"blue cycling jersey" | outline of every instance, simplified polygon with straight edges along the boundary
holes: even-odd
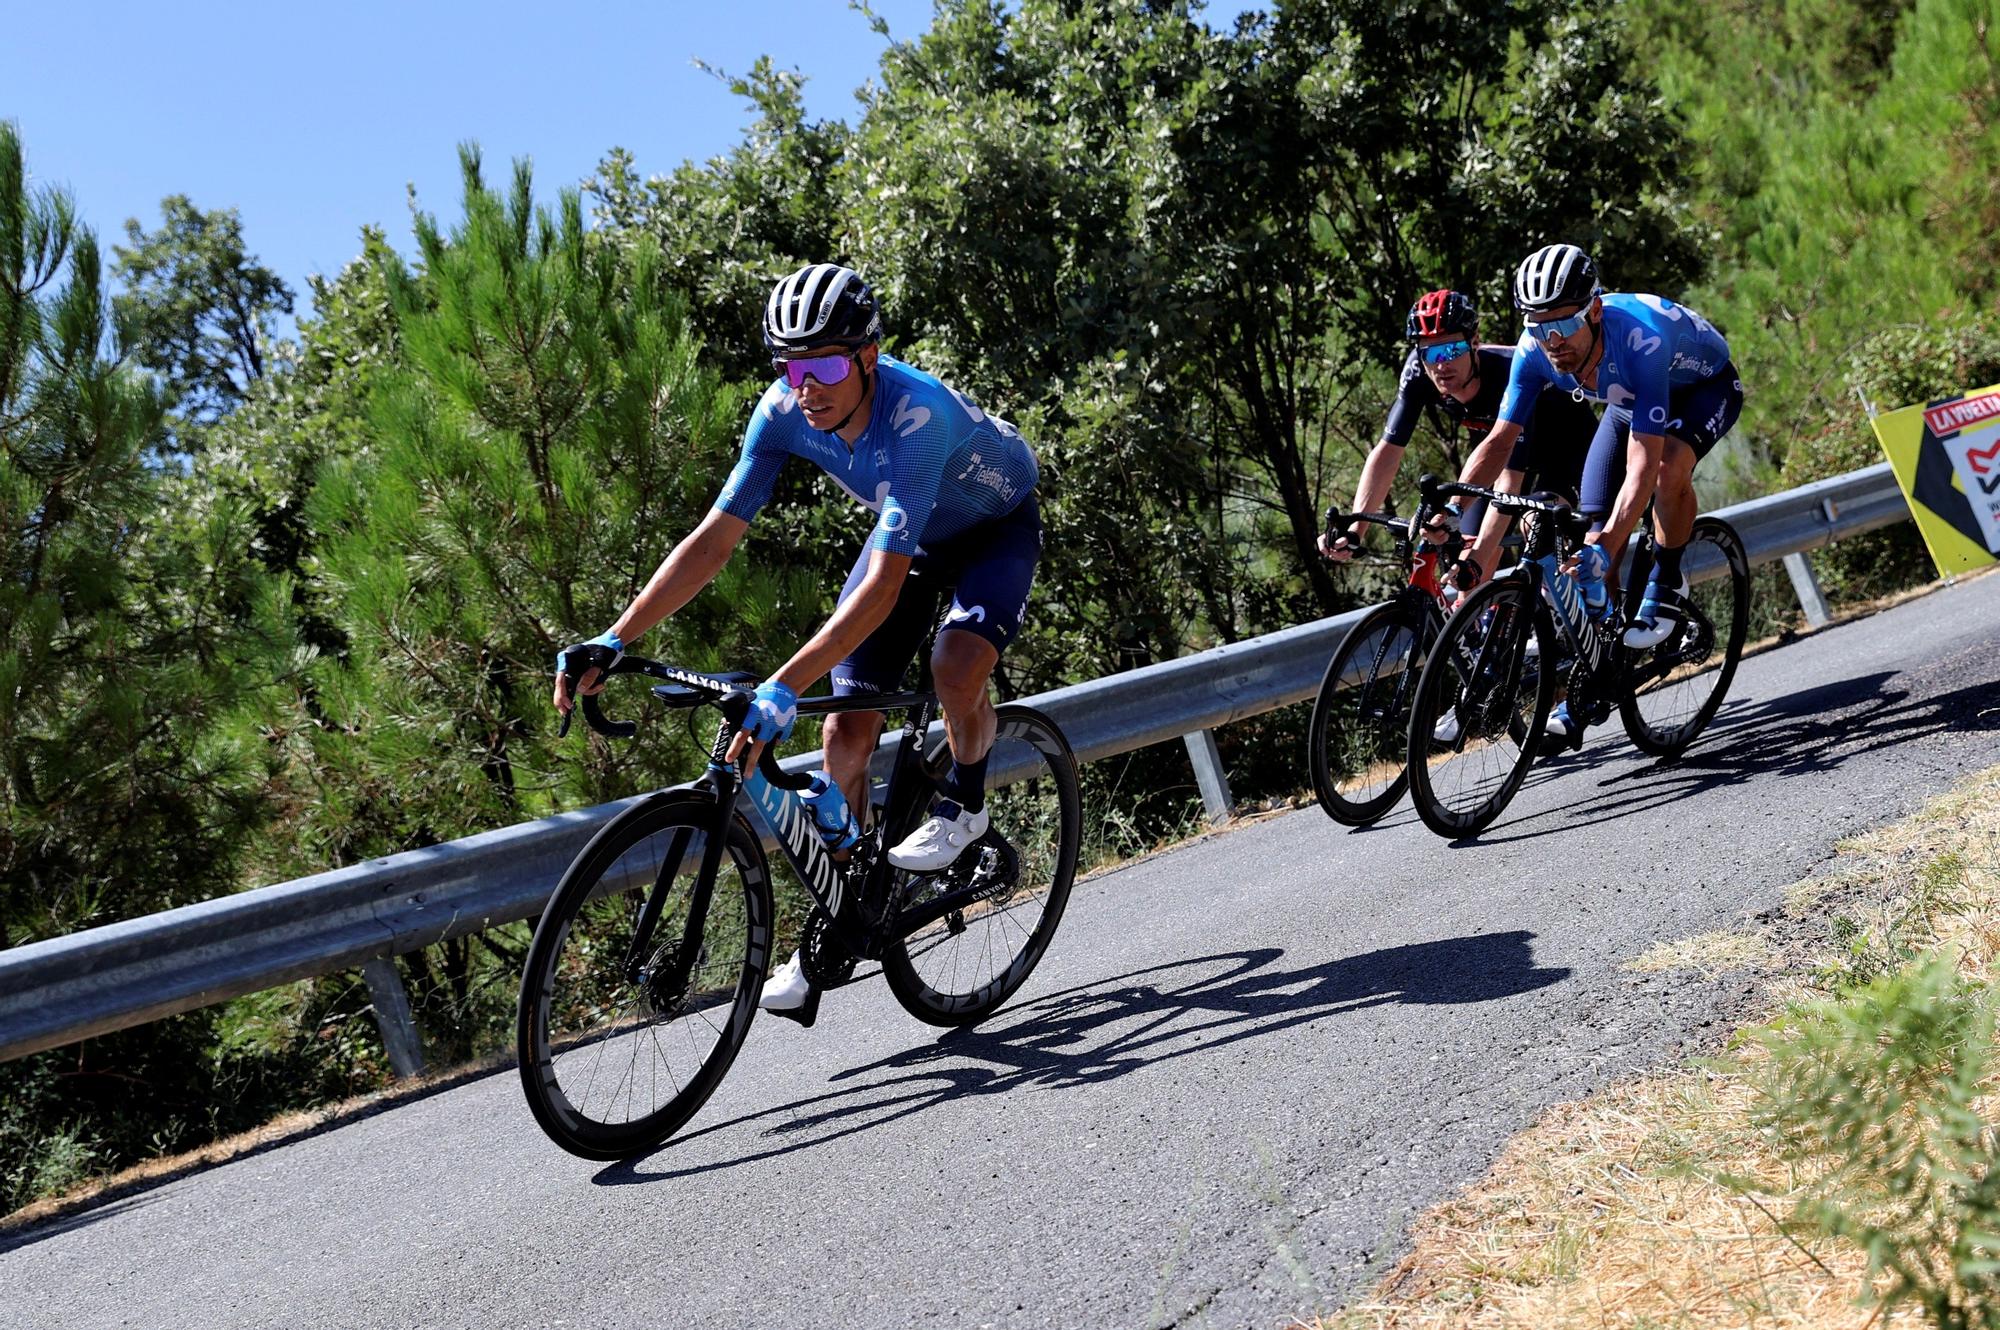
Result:
[[[821,466],[848,495],[880,515],[867,547],[914,556],[925,542],[942,541],[977,524],[1009,513],[1038,483],[1038,467],[1033,452],[1011,424],[987,414],[966,397],[929,375],[883,354],[877,361],[869,425],[852,447],[837,435],[809,428],[788,383],[780,378],[763,395],[745,432],[741,455],[713,506],[748,522],[768,500],[785,457],[798,454]]]
[[[1630,414],[1633,429],[1640,433],[1663,433],[1674,413],[1668,401],[1671,390],[1714,377],[1730,361],[1730,349],[1721,334],[1695,311],[1654,295],[1613,293],[1602,296],[1602,354],[1595,388],[1584,388],[1574,376],[1557,372],[1540,344],[1526,330],[1519,341],[1500,415],[1503,420],[1523,426],[1541,390],[1550,386],[1584,400],[1599,401]]]

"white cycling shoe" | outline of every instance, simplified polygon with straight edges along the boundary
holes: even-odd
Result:
[[[1680,607],[1692,588],[1684,575],[1675,590],[1661,595],[1656,587],[1648,586],[1647,600],[1643,602],[1634,623],[1625,632],[1622,639],[1625,646],[1635,649],[1648,649],[1666,640],[1679,628],[1682,611]],[[1653,609],[1650,617],[1645,613],[1649,605]]]
[[[770,974],[762,988],[758,1004],[760,1008],[810,1027],[816,1018],[820,995],[804,974],[800,953],[795,951],[788,962]]]
[[[1461,732],[1461,726],[1456,709],[1447,712],[1436,722],[1433,732],[1433,740],[1435,744],[1449,746],[1456,742]]]
[[[905,839],[888,851],[888,861],[893,867],[914,872],[934,872],[949,866],[988,830],[990,815],[983,809],[977,812],[967,812],[951,801],[941,800],[930,817]]]

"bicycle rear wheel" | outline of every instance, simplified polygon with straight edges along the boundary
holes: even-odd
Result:
[[[1620,700],[1620,717],[1634,745],[1650,755],[1677,758],[1709,725],[1725,697],[1741,657],[1748,624],[1751,580],[1746,551],[1738,534],[1722,519],[1704,515],[1695,521],[1681,564],[1692,585],[1690,598],[1694,612],[1666,639],[1646,651],[1628,653],[1632,690]]]
[[[1429,625],[1424,614],[1401,600],[1374,607],[1347,633],[1329,663],[1314,704],[1309,731],[1309,762],[1316,794],[1323,810],[1335,820],[1349,826],[1367,826],[1385,815],[1403,795],[1408,783],[1406,760],[1410,706],[1424,658]]]
[[[1452,839],[1476,834],[1497,818],[1517,791],[1532,761],[1550,710],[1555,680],[1553,670],[1527,667],[1528,642],[1539,640],[1541,662],[1555,661],[1558,651],[1533,579],[1524,576],[1506,576],[1472,592],[1448,622],[1425,663],[1411,708],[1407,745],[1411,800],[1425,823],[1438,834]]]
[[[926,901],[987,883],[974,900],[925,922],[885,950],[881,964],[890,989],[906,1010],[923,1022],[944,1026],[968,1025],[989,1016],[1027,979],[1047,949],[1069,898],[1081,842],[1081,797],[1074,756],[1055,722],[1029,708],[1011,704],[999,707],[996,737],[988,764],[988,837],[952,867],[936,874],[911,877],[900,884],[903,914],[921,919]],[[936,768],[940,754],[933,750],[929,765]]]
[[[587,1159],[619,1159],[666,1141],[704,1104],[729,1068],[747,1033],[770,959],[772,890],[761,844],[740,815],[731,817],[694,964],[677,982],[672,964],[689,926],[690,897],[700,863],[702,834],[716,816],[711,798],[677,790],[629,809],[607,825],[572,863],[544,911],[525,962],[518,1012],[517,1047],[523,1090],[539,1125],[563,1149]],[[662,891],[643,947],[633,947],[649,895]]]

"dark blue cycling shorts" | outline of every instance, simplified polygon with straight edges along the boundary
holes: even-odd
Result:
[[[1006,514],[974,526],[917,553],[890,616],[832,670],[833,692],[842,695],[895,692],[936,619],[941,593],[956,587],[944,631],[966,631],[984,639],[1002,653],[1019,632],[1043,541],[1037,497],[1031,492]],[[842,604],[853,594],[866,574],[873,550],[862,549],[839,596]]]
[[[1725,363],[1714,375],[1694,383],[1670,389],[1668,400],[1671,417],[1661,433],[1687,444],[1699,462],[1734,425],[1744,403],[1744,390],[1733,363]],[[1579,512],[1596,519],[1608,514],[1623,483],[1631,416],[1630,408],[1606,407],[1593,438],[1582,474]]]

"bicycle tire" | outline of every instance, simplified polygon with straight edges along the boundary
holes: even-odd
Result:
[[[1003,895],[926,924],[884,948],[882,970],[892,993],[908,1013],[927,1024],[950,1027],[970,1025],[989,1016],[1026,981],[1046,951],[1063,914],[1073,883],[1082,835],[1081,797],[1075,757],[1059,728],[1047,716],[1016,703],[1000,706],[989,771],[996,784],[987,794],[990,832],[1003,835],[1018,853],[1022,870]],[[999,784],[1017,766],[1028,768],[1038,761],[1041,773]],[[903,879],[898,890],[923,891],[925,878]],[[1031,926],[1021,920],[1031,902],[1038,907]],[[977,928],[983,936],[978,946],[963,940]],[[995,944],[1003,949],[1005,963],[995,967]],[[960,976],[970,969],[974,976],[960,987]],[[985,979],[978,979],[981,961],[986,963]]]
[[[664,1142],[702,1107],[726,1073],[746,1037],[771,957],[773,913],[770,876],[761,843],[740,814],[732,815],[708,908],[699,968],[689,977],[688,992],[660,1011],[657,996],[622,972],[640,907],[678,837],[684,853],[646,950],[653,959],[671,955],[685,934],[687,897],[700,863],[699,834],[715,820],[713,797],[687,789],[655,796],[619,814],[594,837],[568,868],[542,913],[525,961],[517,1014],[517,1050],[522,1086],[533,1115],[549,1138],[570,1153],[595,1161],[626,1158]],[[671,1060],[684,1042],[694,1050],[693,1071],[677,1076]],[[644,1111],[635,1111],[643,1058],[648,1097]],[[614,1073],[603,1096],[595,1094],[607,1059]],[[671,1094],[659,1101],[663,1066]],[[628,1065],[616,1074],[621,1054]]]
[[[1532,683],[1526,678],[1525,655],[1529,633],[1537,634],[1542,662],[1557,659],[1556,639],[1534,579],[1511,574],[1488,583],[1467,596],[1432,646],[1413,699],[1408,737],[1408,765],[1412,802],[1423,821],[1438,835],[1451,839],[1473,836],[1491,824],[1512,800],[1532,763],[1553,702],[1554,670],[1536,668]],[[1449,709],[1469,728],[1444,755],[1433,754],[1433,738],[1439,721]],[[1440,775],[1462,763],[1478,779],[1470,797],[1447,797]],[[1532,687],[1532,711],[1524,723],[1521,711],[1522,689]],[[1501,635],[1481,641],[1490,608]],[[1467,694],[1475,699],[1469,714],[1458,705]],[[1466,688],[1467,679],[1492,681]]]
[[[1370,609],[1345,635],[1330,661],[1314,701],[1309,728],[1309,763],[1317,801],[1330,818],[1347,826],[1368,826],[1389,812],[1402,797],[1408,785],[1407,738],[1410,707],[1430,636],[1428,616],[1403,601],[1391,601]],[[1363,779],[1387,763],[1395,767],[1387,785],[1357,798],[1355,788],[1341,789],[1342,779]],[[1343,682],[1356,667],[1362,673],[1358,681],[1343,688]]]
[[[1695,521],[1682,560],[1702,561],[1701,547],[1711,548],[1723,563],[1723,573],[1696,584],[1691,595],[1707,620],[1707,632],[1713,635],[1700,660],[1678,659],[1673,674],[1645,687],[1626,690],[1619,703],[1621,720],[1634,745],[1651,756],[1678,758],[1707,728],[1726,696],[1741,658],[1748,625],[1751,580],[1746,549],[1735,529],[1719,517],[1703,516]],[[1631,667],[1687,657],[1702,647],[1703,628],[1691,623],[1658,645],[1638,654]],[[1691,664],[1696,667],[1692,673],[1680,673]]]

